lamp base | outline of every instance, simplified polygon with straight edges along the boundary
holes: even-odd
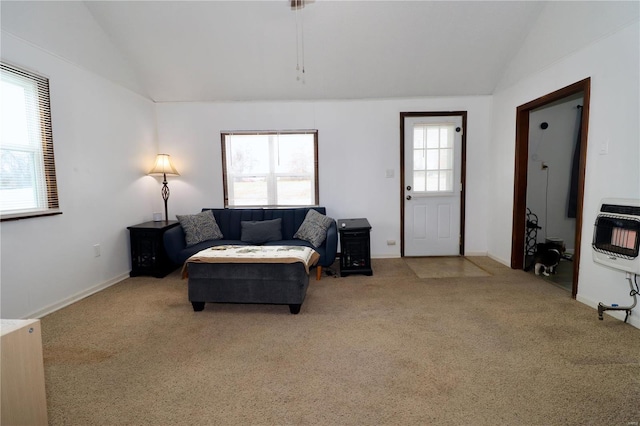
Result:
[[[165,221],[169,221],[167,204],[170,193],[168,185],[166,178],[166,172],[164,175],[163,186],[161,191],[163,200],[164,200],[165,216]]]

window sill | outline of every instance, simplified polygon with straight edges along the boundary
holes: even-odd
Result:
[[[0,222],[20,220],[32,218],[48,216],[60,215],[63,213],[58,210],[48,210],[50,211],[33,212],[29,212],[10,214],[0,214]]]

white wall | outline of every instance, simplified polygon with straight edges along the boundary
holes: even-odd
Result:
[[[468,110],[467,149],[467,213],[465,249],[467,254],[485,254],[487,245],[486,224],[488,220],[486,198],[489,188],[485,177],[489,172],[488,150],[492,108],[490,97],[454,97],[450,98],[300,102],[184,103],[162,103],[157,105],[158,129],[161,148],[171,154],[181,175],[170,182],[169,216],[199,212],[202,207],[223,207],[220,132],[224,130],[256,130],[319,129],[319,177],[320,205],[325,206],[329,215],[336,219],[359,217],[367,217],[372,226],[371,249],[373,257],[398,257],[400,251],[400,111],[445,111]],[[385,172],[390,169],[394,171],[394,178],[387,178]],[[395,240],[398,244],[391,246],[387,245],[387,240]]]
[[[591,76],[591,95],[583,221],[581,250],[582,256],[579,272],[579,286],[577,299],[591,306],[596,306],[598,302],[626,304],[631,301],[624,273],[608,269],[592,262],[591,242],[593,234],[593,226],[601,198],[606,197],[640,198],[640,134],[638,125],[640,82],[640,28],[637,15],[634,23],[572,54],[538,72],[496,92],[494,96],[494,117],[492,143],[492,183],[495,187],[492,198],[491,221],[488,244],[490,254],[508,265],[510,259],[513,198],[515,136],[515,111],[518,106]],[[550,31],[560,38],[572,20],[567,15],[562,28],[546,27],[547,36]],[[609,146],[609,155],[599,155],[600,145],[606,142]],[[640,320],[637,315],[628,320],[636,327],[640,327]],[[600,17],[595,14],[588,19],[596,23]],[[579,24],[589,26],[588,21]]]
[[[1,245],[1,314],[3,318],[21,318],[41,315],[127,276],[130,269],[129,247],[127,226],[151,219],[152,211],[161,207],[160,188],[157,180],[144,174],[151,168],[156,152],[154,104],[132,92],[2,31],[2,60],[29,69],[49,78],[54,147],[59,196],[62,215],[2,222],[0,227]],[[101,244],[101,257],[94,257],[93,244]]]
[[[547,107],[530,112],[529,148],[527,182],[527,207],[538,216],[538,225],[542,228],[538,232],[538,242],[545,242],[545,238],[559,238],[564,242],[568,252],[572,253],[574,249],[576,219],[567,217],[573,159],[579,127],[579,111],[576,105],[582,105],[582,96],[574,96]],[[540,127],[542,122],[549,124],[545,130]]]

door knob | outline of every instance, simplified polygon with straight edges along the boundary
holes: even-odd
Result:
[[[412,189],[410,185],[409,185],[405,188],[410,191]]]
[[[412,199],[411,195],[407,195],[406,198],[407,200],[411,200]]]

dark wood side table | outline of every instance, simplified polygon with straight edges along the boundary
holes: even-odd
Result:
[[[171,221],[151,221],[128,227],[130,234],[132,269],[130,273],[131,277],[144,275],[160,278],[165,276],[176,269],[178,265],[174,264],[169,258],[164,248],[163,237],[165,231],[179,225],[178,221],[173,220]]]
[[[370,276],[372,275],[370,252],[370,234],[371,226],[366,218],[359,218],[355,219],[339,219],[337,223],[340,236],[341,251],[340,264],[340,275],[343,277],[350,274],[364,274]]]

